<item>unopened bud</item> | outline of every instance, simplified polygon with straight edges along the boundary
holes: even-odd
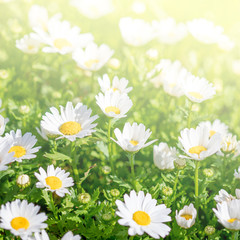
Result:
[[[170,187],[167,186],[163,187],[162,191],[165,196],[171,196],[173,193],[173,189]]]
[[[109,67],[110,67],[115,70],[119,69],[120,65],[121,65],[120,61],[116,58],[111,58],[108,63]]]
[[[78,198],[79,202],[84,203],[82,204],[87,204],[91,199],[91,198],[90,194],[86,193],[82,193],[78,195]]]
[[[186,165],[186,160],[182,158],[178,158],[175,160],[175,164],[176,168],[181,169],[183,169]]]
[[[209,235],[209,236],[214,234],[215,232],[215,228],[213,226],[209,225],[205,227],[204,232],[207,234],[205,235]]]
[[[110,192],[113,197],[118,197],[120,195],[120,191],[117,189],[111,189],[111,191]]]
[[[203,174],[207,177],[212,177],[214,173],[214,172],[211,168],[207,168],[203,170]]]
[[[103,173],[107,175],[108,174],[111,172],[111,167],[106,165],[102,167],[102,169]]]
[[[22,105],[22,107],[21,105],[19,109],[20,113],[24,114],[28,114],[30,111],[30,107],[26,105]]]
[[[105,221],[110,221],[112,219],[112,215],[109,211],[109,213],[105,213],[102,215],[102,219]]]
[[[17,185],[21,188],[25,188],[30,185],[30,179],[28,175],[24,174],[20,175],[19,175],[17,179]]]

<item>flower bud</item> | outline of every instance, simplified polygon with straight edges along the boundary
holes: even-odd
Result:
[[[213,226],[209,225],[207,226],[206,226],[204,230],[205,234],[209,236],[214,234],[215,232],[215,228]]]
[[[25,188],[29,186],[30,184],[30,179],[28,175],[24,174],[20,175],[19,175],[17,179],[17,184],[19,187],[20,188]]]
[[[175,164],[176,168],[181,169],[183,169],[186,165],[186,160],[182,158],[178,158],[175,160]]]
[[[111,58],[108,63],[109,67],[110,67],[115,70],[119,69],[120,65],[121,65],[120,61],[116,58]]]
[[[211,168],[207,168],[203,170],[203,174],[207,177],[209,177],[209,178],[213,176],[214,172]]]
[[[0,78],[5,79],[9,77],[9,75],[8,71],[4,69],[0,69]]]
[[[173,193],[173,189],[171,187],[165,186],[164,186],[162,190],[163,194],[166,196],[171,196]]]
[[[108,213],[104,213],[102,216],[102,219],[105,221],[110,221],[112,219],[112,215],[109,211]]]
[[[23,106],[20,106],[19,110],[21,114],[28,114],[30,111],[30,107],[26,105],[21,105]]]
[[[106,165],[102,167],[102,169],[103,173],[107,175],[108,174],[111,172],[111,167]]]
[[[111,191],[110,192],[113,197],[118,197],[120,195],[120,191],[117,189],[111,189]]]
[[[148,58],[148,59],[153,61],[158,59],[158,57],[159,53],[157,49],[151,48],[148,50],[147,49],[146,55]]]
[[[78,199],[80,203],[87,204],[91,199],[91,198],[90,194],[86,193],[82,193],[78,195]]]

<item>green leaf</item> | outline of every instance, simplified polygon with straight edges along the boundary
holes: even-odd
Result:
[[[45,152],[44,157],[48,158],[52,160],[63,160],[61,161],[67,160],[71,162],[72,160],[70,157],[64,154],[54,151],[53,153],[46,153]]]

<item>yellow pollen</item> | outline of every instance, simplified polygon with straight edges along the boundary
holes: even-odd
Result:
[[[28,50],[33,50],[34,48],[34,46],[32,45],[28,45],[27,49],[28,47]]]
[[[139,142],[134,140],[131,140],[130,143],[135,146],[138,145]]]
[[[24,229],[22,228],[27,229],[28,229],[30,224],[29,225],[29,221],[24,217],[16,217],[11,220],[11,224],[12,228],[14,228],[15,230]]]
[[[110,107],[106,107],[105,110],[106,113],[114,112],[116,114],[120,114],[120,109],[116,107],[112,106],[108,106]]]
[[[150,217],[146,212],[142,211],[136,211],[133,215],[133,220],[139,225],[145,226],[150,224],[151,221]]]
[[[240,221],[240,220],[236,218],[232,218],[226,221],[230,222],[228,223],[233,223],[235,221]]]
[[[185,218],[187,220],[192,219],[192,215],[188,214],[182,214],[181,217]]]
[[[51,177],[47,177],[45,180],[47,185],[50,186],[50,189],[54,190],[58,189],[62,187],[62,182],[58,177],[54,176],[49,176]]]
[[[63,38],[57,38],[59,39],[55,39],[53,43],[55,47],[59,49],[60,50],[61,50],[66,47],[71,47],[72,45],[70,42]]]
[[[20,146],[14,146],[10,148],[9,153],[14,152],[14,154],[15,152],[14,157],[18,158],[24,156],[26,153],[26,149],[24,147]]]
[[[120,90],[117,88],[112,88],[114,92]]]
[[[76,122],[72,121],[68,121],[70,122],[66,122],[62,124],[59,128],[59,131],[65,135],[74,135],[81,131],[82,129],[80,124]]]
[[[93,65],[94,64],[98,63],[100,61],[97,59],[91,59],[85,62],[85,66],[88,68],[91,68]]]
[[[216,132],[217,131],[211,130],[210,130],[209,134],[211,138]]]
[[[198,154],[199,156],[202,151],[206,151],[207,149],[203,146],[197,146],[193,147],[189,149],[189,153],[194,154]]]
[[[195,98],[201,100],[199,99],[203,99],[203,97],[200,93],[196,92],[188,92],[188,94]]]

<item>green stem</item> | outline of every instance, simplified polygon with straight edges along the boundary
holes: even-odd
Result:
[[[199,161],[195,161],[195,191],[196,203],[196,207],[195,205],[197,212],[198,210],[198,197],[199,193],[198,190],[199,192],[198,185],[198,171],[200,162]]]
[[[180,170],[177,170],[177,174],[175,180],[173,190],[173,202],[175,199],[176,194],[177,182],[178,184]]]
[[[234,231],[232,234],[232,240],[238,240],[238,231]]]
[[[109,160],[112,172],[114,173],[114,167],[112,159],[112,152],[111,141],[110,136],[111,138],[111,119],[112,121],[111,117],[109,120],[108,129],[108,148]]]
[[[74,140],[71,144],[71,154],[72,162],[73,172],[74,174],[77,187],[78,189],[82,188],[80,186],[80,181],[79,172],[77,166],[77,161],[78,159],[76,153],[76,143]]]
[[[55,218],[56,219],[58,219],[57,212],[56,214],[56,209],[53,197],[53,192],[49,192],[50,202],[50,206],[49,206],[51,211],[52,211]]]
[[[192,107],[193,103],[191,102],[190,101],[190,105],[188,113],[187,126],[187,128],[190,128],[191,127],[192,115]]]
[[[128,155],[128,156],[130,164],[131,169],[132,183],[135,189],[136,187],[136,183],[135,174],[134,165],[135,153],[131,153],[129,154]]]

